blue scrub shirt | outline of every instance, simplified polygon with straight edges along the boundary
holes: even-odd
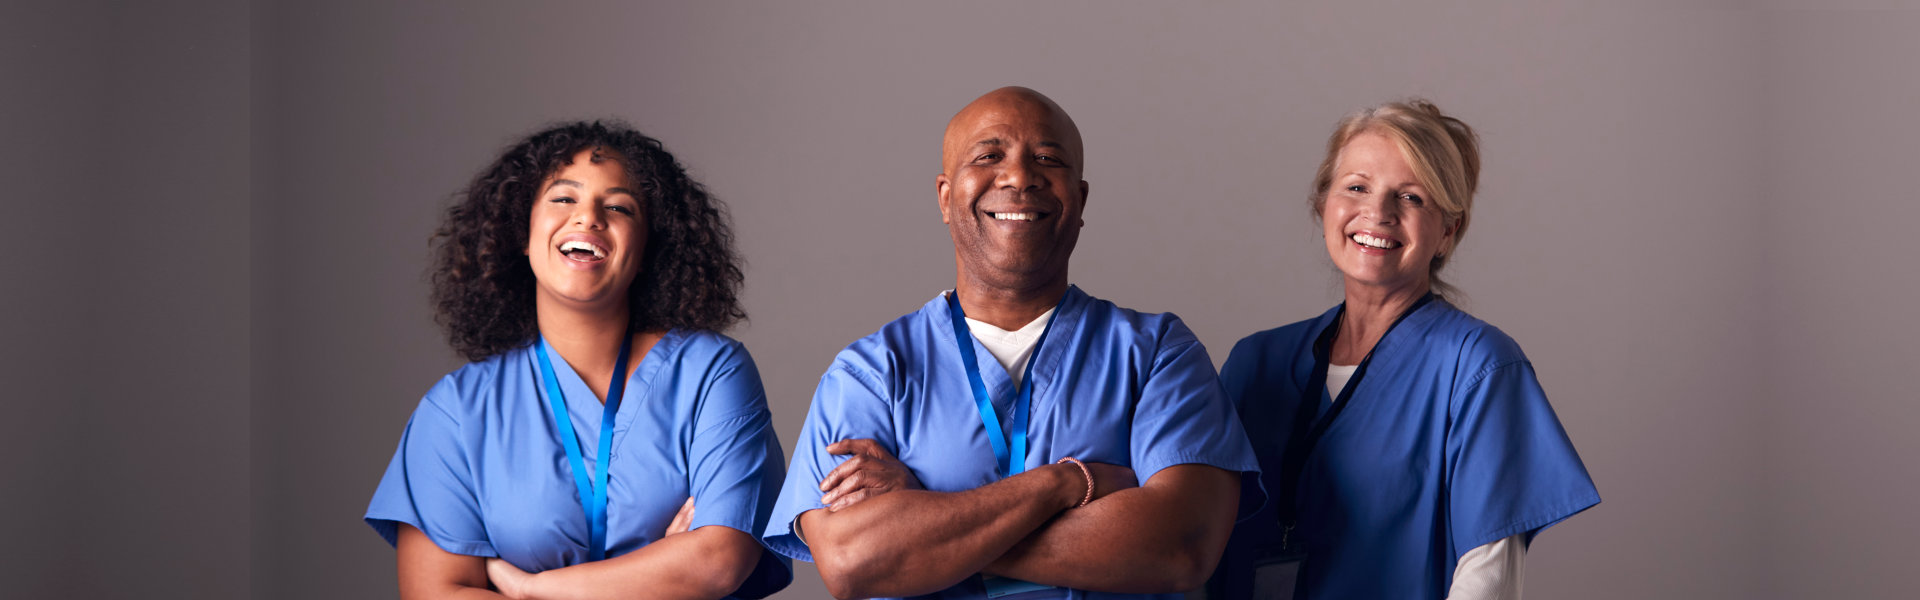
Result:
[[[1131,467],[1143,483],[1163,468],[1183,464],[1204,464],[1249,475],[1242,485],[1259,498],[1255,459],[1203,346],[1175,315],[1133,312],[1070,287],[1036,356],[1026,468],[1036,468],[1066,457]],[[901,460],[929,491],[967,491],[999,480],[996,461],[962,363],[944,295],[845,348],[822,377],[795,448],[793,463],[764,537],[769,547],[796,559],[813,561],[809,548],[792,533],[792,523],[804,511],[821,508],[819,481],[847,457],[827,454],[824,446],[843,439],[870,438]],[[983,381],[1006,428],[1011,427],[1015,389],[1004,367],[969,335]],[[1113,599],[1151,597],[1177,599],[1179,594],[1148,596],[1054,588],[1019,595],[1020,600],[1047,598]],[[953,600],[986,598],[979,576],[927,597]]]
[[[410,420],[364,518],[390,544],[396,543],[398,523],[422,530],[439,548],[455,554],[502,558],[531,573],[585,563],[590,531],[550,403],[543,397],[536,354],[541,346],[534,344],[466,365],[446,376],[426,394]],[[784,468],[757,367],[739,342],[712,332],[671,330],[651,348],[628,381],[615,422],[609,461],[607,557],[620,556],[657,540],[689,496],[697,506],[691,528],[717,524],[757,537],[767,522]],[[559,354],[549,351],[588,470],[597,463],[602,404]],[[757,599],[785,587],[791,579],[790,563],[771,552],[763,552],[760,562],[735,596]]]
[[[1307,552],[1296,598],[1445,598],[1460,556],[1476,547],[1517,534],[1533,535],[1599,502],[1596,489],[1536,379],[1532,365],[1511,337],[1438,298],[1416,309],[1377,343],[1366,376],[1355,384],[1349,404],[1328,429],[1306,463],[1299,486],[1297,541]],[[1254,442],[1268,493],[1281,497],[1279,473],[1300,402],[1331,403],[1325,389],[1304,390],[1315,366],[1312,344],[1340,313],[1338,306],[1320,317],[1252,335],[1237,343],[1222,371],[1223,382]],[[1255,559],[1278,552],[1281,536],[1273,504],[1238,524],[1210,587],[1214,600],[1246,600]]]

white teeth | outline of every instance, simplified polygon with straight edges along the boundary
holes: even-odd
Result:
[[[1033,221],[1038,218],[1038,213],[993,213],[994,218],[998,220],[1008,220]]]
[[[1351,236],[1351,239],[1360,244],[1381,249],[1390,249],[1399,245],[1389,240],[1372,236],[1362,233],[1356,233]]]
[[[563,253],[575,250],[585,250],[591,252],[595,259],[602,259],[607,255],[604,249],[590,243],[576,240],[563,243],[559,250]]]

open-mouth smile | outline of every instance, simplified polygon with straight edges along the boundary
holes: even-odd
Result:
[[[1001,221],[1037,221],[1047,217],[1050,213],[1038,212],[987,212],[986,214],[993,219]]]
[[[570,240],[559,245],[559,252],[570,260],[581,262],[595,262],[606,259],[607,251],[604,247],[582,240]]]

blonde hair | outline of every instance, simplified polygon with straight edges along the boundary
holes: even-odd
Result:
[[[1429,274],[1433,291],[1444,298],[1457,294],[1457,289],[1439,278],[1439,272],[1464,236],[1468,225],[1480,167],[1477,135],[1462,120],[1443,114],[1432,102],[1416,98],[1401,102],[1393,102],[1358,111],[1343,118],[1328,141],[1326,154],[1314,178],[1311,205],[1316,220],[1321,218],[1340,152],[1351,139],[1363,133],[1377,133],[1393,141],[1433,203],[1442,213],[1444,226],[1453,229],[1452,243],[1443,246],[1431,261]]]

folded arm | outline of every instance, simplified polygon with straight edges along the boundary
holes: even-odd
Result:
[[[402,522],[397,528],[397,564],[400,596],[403,600],[500,599],[505,597],[490,590],[485,558],[451,553],[440,548],[420,530]]]
[[[905,489],[878,495],[834,511],[815,509],[801,514],[797,519],[828,590],[838,598],[899,597],[933,593],[951,586],[982,569],[1057,514],[1078,504],[1087,491],[1080,469],[1071,465],[1048,465],[971,490],[947,493]]]
[[[1156,473],[1141,487],[1115,492],[1079,509],[1066,512],[985,566],[984,573],[1044,584],[1085,590],[1124,593],[1174,593],[1197,589],[1214,569],[1232,529],[1239,496],[1239,474],[1199,463],[1171,466]]]
[[[749,534],[724,526],[710,525],[681,534],[670,535],[625,555],[527,575],[503,563],[492,563],[495,582],[508,598],[531,600],[563,600],[616,597],[667,600],[709,600],[723,597],[735,591],[751,573],[763,549]]]

